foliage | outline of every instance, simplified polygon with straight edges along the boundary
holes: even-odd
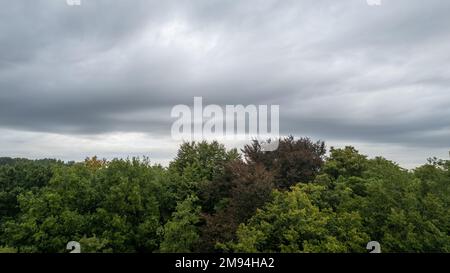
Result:
[[[192,252],[199,239],[198,229],[196,225],[200,222],[200,207],[195,205],[198,200],[197,196],[191,196],[177,205],[176,211],[174,212],[172,218],[164,226],[164,238],[161,244],[161,252],[184,253]]]
[[[320,208],[311,197],[325,191],[324,186],[312,185],[296,185],[288,192],[274,192],[274,200],[263,209],[258,211],[247,224],[241,225],[237,233],[239,242],[231,246],[235,251],[244,252],[361,252],[369,238],[363,231],[362,218],[357,212],[336,212],[329,208]]]
[[[296,140],[291,136],[287,138],[280,139],[278,148],[274,151],[263,151],[260,142],[256,140],[250,145],[245,146],[243,151],[245,159],[250,163],[261,164],[274,174],[276,186],[280,189],[287,189],[291,186],[300,182],[307,183],[313,181],[316,175],[320,170],[324,162],[323,159],[326,151],[324,141],[313,142],[308,138],[301,138]]]
[[[95,157],[88,158],[83,162],[63,162],[49,159],[39,160],[0,158],[0,252],[68,252],[65,245],[70,241],[79,241],[83,252],[211,252],[218,251],[241,252],[365,252],[367,241],[380,241],[383,252],[450,252],[450,161],[436,158],[429,159],[428,163],[413,170],[407,170],[381,157],[369,158],[352,147],[331,148],[327,157],[324,142],[314,142],[307,138],[296,139],[289,137],[280,140],[279,149],[269,152],[262,151],[260,142],[256,141],[244,147],[241,155],[235,150],[228,150],[217,142],[194,142],[182,144],[175,159],[166,167],[150,164],[149,158],[115,159],[109,161]]]

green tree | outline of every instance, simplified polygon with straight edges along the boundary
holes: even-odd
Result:
[[[326,189],[322,186],[314,185],[299,185],[293,187],[290,192],[274,191],[274,200],[262,209],[257,211],[256,215],[251,218],[247,224],[242,224],[237,231],[238,242],[230,244],[232,249],[238,252],[362,252],[368,239],[363,229],[361,216],[356,212],[335,212],[328,208],[320,208],[309,196],[318,195]]]
[[[159,245],[159,236],[157,232],[160,227],[160,220],[158,196],[161,189],[155,179],[154,169],[147,160],[131,159],[133,160],[115,160],[102,164],[92,164],[92,160],[81,163],[56,168],[53,176],[48,185],[35,192],[29,191],[20,195],[19,200],[21,213],[18,217],[5,223],[5,237],[9,246],[17,248],[19,252],[66,252],[65,245],[72,240],[78,241],[84,238],[98,249],[105,251],[111,250],[115,252],[151,252],[157,250]]]
[[[368,161],[366,156],[362,155],[353,147],[348,146],[343,149],[337,149],[331,146],[330,152],[330,156],[327,160],[324,166],[323,171],[336,179],[340,176],[349,177],[360,177],[367,168]]]
[[[171,219],[164,225],[164,236],[160,248],[161,252],[182,253],[192,252],[199,240],[198,228],[197,226],[200,221],[200,207],[196,205],[198,198],[192,195],[182,202],[178,203],[176,210],[173,214]]]
[[[227,151],[224,146],[216,141],[210,143],[204,141],[200,142],[187,142],[182,144],[179,149],[176,158],[170,164],[168,171],[169,180],[165,185],[166,193],[172,197],[171,203],[166,203],[167,207],[172,213],[178,201],[182,201],[192,194],[201,197],[205,196],[201,193],[212,183],[220,179],[225,175],[226,167],[232,161],[239,159],[239,155],[236,149]],[[208,202],[204,200],[200,202]]]

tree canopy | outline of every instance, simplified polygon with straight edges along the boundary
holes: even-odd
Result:
[[[450,252],[450,160],[432,158],[425,164],[413,170],[407,170],[382,157],[369,158],[359,153],[354,147],[330,148],[328,155],[324,142],[301,138],[288,137],[280,140],[279,149],[269,152],[261,151],[261,144],[257,140],[243,148],[240,154],[236,149],[228,150],[218,142],[192,142],[182,144],[174,160],[166,167],[152,164],[148,158],[139,158],[106,160],[95,157],[88,158],[83,162],[64,162],[50,159],[36,160],[0,158],[0,252],[37,252],[44,253],[67,252],[66,245],[69,241],[79,241],[83,252],[366,252],[365,245],[370,241],[379,241],[384,252]]]

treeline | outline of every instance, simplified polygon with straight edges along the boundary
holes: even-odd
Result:
[[[148,158],[101,160],[95,157],[76,163],[66,163],[54,160],[35,160],[0,158],[0,252],[67,252],[66,245],[69,241],[79,241],[83,252],[366,252],[366,243],[373,240],[380,242],[383,252],[450,252],[450,160],[430,159],[428,163],[411,171],[403,169],[396,164],[381,157],[369,159],[350,146],[340,150],[331,148],[327,156],[324,142],[314,142],[307,138],[297,139],[290,137],[281,140],[277,151],[263,152],[258,141],[246,146],[240,153],[236,150],[227,150],[217,142],[183,143],[177,155],[167,168],[151,164]]]

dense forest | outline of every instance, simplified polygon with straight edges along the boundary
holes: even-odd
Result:
[[[361,154],[353,147],[327,149],[322,141],[315,142],[307,138],[296,139],[289,137],[281,140],[277,151],[263,152],[260,143],[255,140],[241,151],[229,150],[217,142],[195,142],[182,144],[175,158],[168,167],[153,165],[148,158],[116,159],[109,161],[91,157],[82,162],[64,162],[56,160],[36,160],[0,158],[0,252],[42,253],[67,252],[66,245],[69,241],[79,241],[84,252],[366,252],[366,243],[373,240],[380,242],[383,252],[450,252],[450,161],[433,158],[428,163],[413,170],[407,170],[382,157],[370,158]]]

